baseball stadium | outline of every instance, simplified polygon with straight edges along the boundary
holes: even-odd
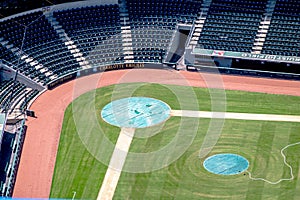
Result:
[[[296,0],[94,0],[80,1],[58,0],[1,0],[0,5],[0,199],[95,199],[99,200],[126,199],[201,199],[274,200],[289,199],[300,200],[300,117],[300,3]]]

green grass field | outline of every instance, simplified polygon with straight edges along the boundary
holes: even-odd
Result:
[[[183,86],[170,86],[155,84],[123,84],[116,86],[105,87],[87,93],[76,99],[66,110],[60,141],[51,192],[51,198],[72,198],[74,190],[78,199],[96,199],[106,172],[107,166],[98,161],[95,157],[102,156],[104,161],[108,163],[114,148],[106,143],[115,144],[121,129],[105,123],[100,116],[101,109],[114,98],[126,97],[126,89],[136,88],[131,96],[141,96],[159,99],[169,104],[172,109],[193,109],[198,107],[202,111],[211,111],[211,101],[210,93],[219,91],[200,88],[187,88]],[[286,150],[287,160],[293,168],[293,173],[296,178],[292,181],[286,181],[273,185],[260,181],[251,181],[247,175],[242,174],[230,176],[215,175],[208,172],[201,166],[204,160],[198,157],[200,148],[210,123],[209,119],[190,119],[190,127],[197,120],[199,126],[196,137],[185,153],[177,160],[165,168],[147,173],[122,173],[113,199],[250,199],[300,199],[299,160],[300,146],[295,146]],[[218,153],[237,153],[248,159],[250,163],[249,170],[254,177],[261,177],[273,181],[283,178],[290,178],[289,169],[284,165],[280,150],[288,144],[300,141],[300,123],[280,122],[232,120],[226,120],[220,138],[208,156]],[[226,106],[228,112],[262,113],[300,115],[300,98],[291,96],[265,94],[236,91],[226,91]],[[136,135],[143,135],[144,132],[160,131],[153,136],[146,138],[134,138],[130,148],[130,152],[151,152],[162,148],[172,140],[183,119],[179,117],[171,117],[163,126],[159,125],[148,128],[136,130]],[[185,99],[183,107],[178,100],[178,95],[186,96],[190,90],[194,91],[199,105],[188,105],[189,99]],[[85,130],[88,137],[83,138],[79,132]],[[172,91],[180,91],[176,94]]]

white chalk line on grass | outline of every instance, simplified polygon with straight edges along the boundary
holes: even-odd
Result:
[[[74,200],[76,196],[76,191],[73,191],[73,195],[72,200]]]
[[[116,188],[127,156],[132,140],[134,136],[135,129],[133,128],[121,128],[121,131],[119,136],[113,153],[103,181],[100,190],[98,194],[97,200],[110,200],[113,198],[114,194]]]
[[[263,114],[244,113],[222,112],[217,112],[201,111],[179,110],[172,110],[171,113],[172,116],[190,117],[199,118],[221,118],[230,119],[247,120],[268,121],[294,122],[300,122],[300,116],[290,115],[285,115]],[[296,143],[290,144],[281,149],[281,156],[282,154],[284,164],[290,169],[290,178],[284,178],[279,180],[275,182],[273,182],[263,178],[253,178],[251,172],[250,172],[246,170],[248,174],[250,179],[256,181],[264,181],[270,184],[274,185],[279,183],[283,181],[290,181],[294,179],[293,170],[292,166],[286,162],[286,157],[283,151],[292,146],[299,145],[300,141]]]
[[[279,181],[273,182],[263,178],[256,178],[252,177],[251,172],[247,171],[246,171],[248,174],[250,179],[256,181],[264,181],[270,184],[273,184],[274,185],[279,183],[283,181],[290,181],[294,179],[293,170],[292,166],[286,162],[286,157],[284,153],[284,150],[292,146],[299,145],[300,143],[300,142],[295,143],[291,144],[290,144],[281,149],[281,155],[282,155],[284,159],[283,158],[284,163],[290,170],[290,176],[292,177],[288,178],[285,178],[277,180]]]
[[[191,117],[196,118],[214,118],[227,119],[248,120],[267,121],[271,121],[292,122],[300,122],[300,116],[292,115],[285,115],[265,114],[244,113],[224,112],[219,112],[201,111],[181,110],[171,110],[171,116]]]

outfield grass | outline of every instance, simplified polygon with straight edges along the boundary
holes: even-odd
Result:
[[[277,185],[272,185],[259,181],[251,181],[248,177],[242,174],[233,176],[225,176],[215,175],[208,172],[203,168],[202,164],[204,159],[198,159],[199,150],[206,132],[209,120],[201,118],[200,123],[201,127],[193,143],[183,156],[178,160],[167,168],[150,173],[140,174],[122,173],[115,195],[115,199],[275,199],[281,196],[288,199],[297,199],[300,197],[294,193],[299,190],[299,183],[298,178],[291,182],[287,181]],[[271,181],[276,181],[281,178],[289,178],[289,169],[283,165],[283,161],[280,155],[280,149],[290,143],[300,141],[300,136],[298,132],[300,125],[296,123],[284,123],[253,121],[232,120],[226,120],[222,135],[213,150],[208,156],[219,153],[236,153],[241,155],[248,159],[250,163],[249,170],[254,177],[261,177],[269,179]],[[294,168],[294,175],[297,177],[299,166],[299,158],[300,148],[295,147],[287,150],[288,160]],[[150,138],[144,145],[139,145],[139,139],[134,140],[131,147],[133,149],[143,151],[151,147],[153,138]],[[277,199],[283,199],[282,197]]]
[[[85,148],[84,143],[89,142],[92,154],[105,154],[108,161],[114,148],[109,147],[102,150],[105,144],[101,143],[106,137],[112,144],[116,143],[120,129],[107,124],[101,119],[100,114],[102,108],[113,99],[125,97],[132,88],[136,88],[131,96],[142,96],[156,98],[168,103],[172,109],[192,109],[198,107],[202,110],[207,111],[211,110],[210,92],[218,92],[217,88],[211,91],[201,88],[193,88],[198,101],[198,105],[189,105],[189,99],[185,97],[181,106],[177,95],[188,96],[192,89],[181,86],[176,86],[153,84],[141,84],[138,88],[136,84],[122,84],[117,86],[109,86],[86,93],[75,100],[66,110],[60,141],[51,192],[51,198],[71,198],[76,190],[76,198],[95,199],[101,186],[107,167],[99,161]],[[296,146],[290,148],[286,151],[288,162],[293,165],[295,181],[286,181],[276,185],[272,185],[259,181],[252,181],[242,174],[233,176],[222,176],[209,173],[202,166],[204,159],[199,159],[198,154],[209,125],[210,119],[199,119],[199,128],[196,136],[192,144],[188,149],[178,160],[167,167],[150,173],[136,174],[122,172],[114,198],[119,199],[263,199],[299,199],[300,182],[298,178],[300,148]],[[249,170],[254,177],[262,177],[275,181],[281,178],[289,178],[289,170],[284,164],[279,150],[288,144],[300,141],[300,123],[233,120],[226,120],[221,136],[209,156],[214,154],[227,152],[240,154],[249,160],[250,164]],[[299,97],[253,93],[237,91],[226,91],[226,100],[227,111],[234,112],[268,113],[300,115]],[[181,118],[177,117],[171,117],[164,126],[160,125],[144,129],[138,129],[135,134],[142,138],[134,138],[129,152],[150,152],[160,149],[170,142],[178,129]],[[84,141],[78,133],[81,128],[85,128],[89,139]],[[143,138],[145,132],[156,132],[151,137]]]

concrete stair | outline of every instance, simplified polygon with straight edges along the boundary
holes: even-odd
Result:
[[[194,23],[192,31],[193,31],[192,38],[190,40],[189,46],[195,47],[197,44],[199,39],[205,22],[208,12],[209,8],[211,4],[212,0],[204,0],[201,6],[201,10],[198,14],[198,16]]]
[[[269,0],[267,4],[263,19],[260,23],[258,31],[252,48],[252,52],[250,53],[257,54],[261,54],[265,40],[266,37],[268,32],[271,21],[272,15],[273,12],[276,4],[276,0]]]
[[[134,57],[132,41],[131,27],[130,25],[129,16],[125,0],[121,0],[119,6],[120,4],[120,10],[119,8],[120,14],[120,19],[121,27],[123,52],[124,56],[124,62],[127,63],[133,63],[134,61]]]
[[[44,14],[49,22],[53,27],[55,31],[56,31],[60,38],[64,43],[67,47],[76,60],[82,68],[83,69],[87,69],[92,67],[89,63],[87,59],[85,58],[72,39],[68,37],[67,33],[65,31],[53,15],[53,13],[52,12],[48,12]]]

